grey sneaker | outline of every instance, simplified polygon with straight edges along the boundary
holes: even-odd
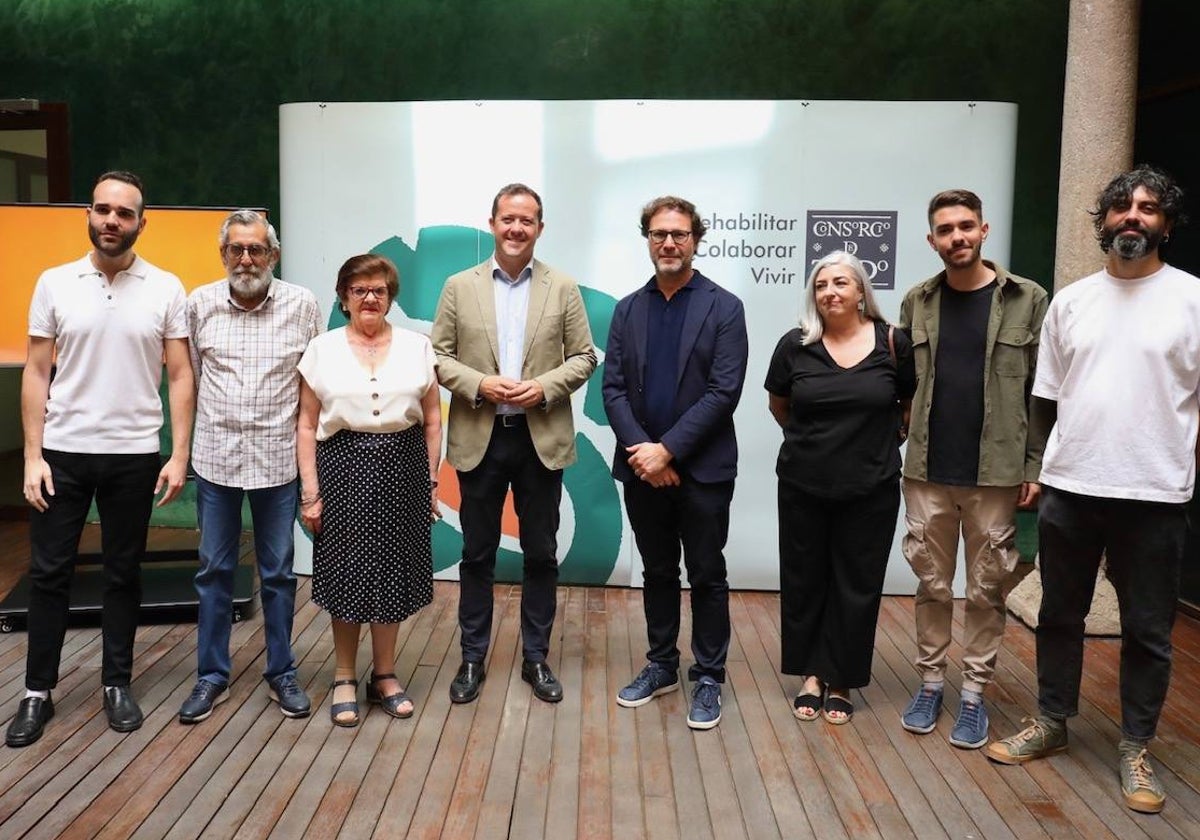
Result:
[[[1136,752],[1122,752],[1120,758],[1119,772],[1122,790],[1126,805],[1132,810],[1144,813],[1158,813],[1163,809],[1166,797],[1163,787],[1158,780],[1150,763],[1147,750],[1143,748]]]
[[[202,679],[197,682],[187,700],[181,705],[178,716],[180,723],[191,724],[206,720],[211,714],[216,706],[229,698],[227,686],[215,684]]]
[[[964,749],[977,749],[985,745],[988,741],[988,732],[989,722],[988,715],[982,701],[977,703],[964,700],[960,702],[957,719],[949,740],[952,745]]]
[[[936,721],[943,704],[943,689],[940,685],[935,689],[923,684],[912,699],[902,715],[902,725],[905,730],[920,734],[926,734],[932,731],[936,726]]]
[[[289,673],[268,680],[270,699],[278,703],[282,714],[289,718],[303,718],[309,716],[311,707],[309,698],[299,685],[294,675]]]
[[[655,697],[679,689],[679,680],[677,671],[672,671],[655,662],[650,662],[629,685],[620,690],[615,701],[622,707],[633,708],[643,705]]]
[[[721,716],[721,685],[709,676],[702,676],[694,686],[691,705],[686,724],[692,729],[705,730],[713,728],[719,724]]]
[[[1067,749],[1067,731],[1065,723],[1060,730],[1049,730],[1039,719],[1025,718],[1023,722],[1029,722],[1029,726],[1012,736],[989,744],[986,751],[987,757],[1000,763],[1009,764],[1017,764],[1062,752]]]

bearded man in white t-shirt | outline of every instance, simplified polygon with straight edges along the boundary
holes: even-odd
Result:
[[[100,514],[104,579],[102,615],[102,664],[103,704],[110,728],[123,733],[138,729],[144,717],[130,690],[134,641],[141,598],[140,573],[154,495],[164,490],[159,506],[173,499],[184,487],[193,415],[193,378],[188,355],[184,289],[179,279],[141,259],[132,249],[146,223],[142,182],[129,172],[107,172],[97,180],[87,215],[92,251],[75,262],[48,269],[39,277],[30,306],[28,354],[23,376],[21,400],[24,435],[24,495],[31,508],[28,632],[26,693],[6,731],[6,744],[19,748],[36,742],[54,711],[50,690],[56,687],[69,607],[69,594],[80,536],[93,498]],[[159,392],[164,361],[167,369],[173,452],[164,466],[158,452],[163,413]]]
[[[1193,493],[1200,406],[1200,279],[1164,263],[1159,250],[1181,218],[1182,191],[1167,174],[1144,165],[1116,177],[1100,195],[1094,215],[1097,237],[1107,259],[1104,269],[1067,287],[1055,296],[1044,321],[1033,394],[1035,421],[1054,418],[1040,477],[1043,487],[1039,515],[1039,549],[1044,594],[1036,633],[1040,714],[1028,728],[988,747],[989,758],[1012,765],[1067,749],[1066,718],[1077,714],[1083,655],[1084,625],[1102,555],[1119,600],[1122,630],[1120,689],[1122,716],[1119,769],[1125,803],[1133,810],[1155,814],[1166,799],[1147,756],[1168,688],[1172,653],[1171,641],[1187,527],[1185,509]]]

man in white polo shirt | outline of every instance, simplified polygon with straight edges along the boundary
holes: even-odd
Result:
[[[130,691],[134,639],[141,597],[140,570],[154,495],[164,490],[159,506],[175,498],[185,483],[193,409],[193,379],[188,356],[184,289],[178,278],[140,259],[131,249],[146,224],[141,180],[129,172],[107,172],[97,180],[87,215],[92,251],[78,261],[47,270],[39,278],[30,307],[28,356],[23,376],[21,398],[25,448],[24,496],[32,507],[26,693],[6,731],[6,744],[17,748],[36,742],[54,711],[50,691],[56,686],[69,606],[69,595],[79,540],[93,497],[101,518],[103,568],[102,657],[103,704],[111,729],[126,733],[142,726],[142,713]],[[159,432],[164,418],[159,393],[164,358],[167,366],[173,451],[165,466],[159,457]]]

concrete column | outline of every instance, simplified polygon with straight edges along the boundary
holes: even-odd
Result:
[[[1140,0],[1070,0],[1064,99],[1054,286],[1056,290],[1099,269],[1104,258],[1095,241],[1092,218],[1086,211],[1093,207],[1097,193],[1115,174],[1131,167],[1136,109]]]
[[[1131,167],[1136,109],[1140,0],[1070,0],[1064,100],[1054,290],[1099,270],[1105,259],[1095,240],[1093,222],[1088,210],[1093,208],[1096,196],[1115,174]],[[1114,590],[1102,570],[1098,580],[1085,631],[1095,635],[1119,635],[1119,611]],[[1016,586],[1008,600],[1008,607],[1030,626],[1035,627],[1042,595],[1040,575],[1030,574]]]

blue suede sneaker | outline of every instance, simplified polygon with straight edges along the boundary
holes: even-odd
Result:
[[[713,728],[719,724],[721,716],[721,685],[709,676],[702,676],[694,686],[691,705],[686,724],[692,729],[705,730]]]
[[[635,679],[617,694],[617,704],[627,708],[635,708],[645,704],[655,697],[678,689],[679,685],[678,672],[669,670],[656,662],[649,662]]]
[[[935,688],[923,684],[911,701],[902,716],[902,725],[905,730],[920,734],[926,734],[932,731],[936,726],[936,721],[942,707],[943,699],[943,688],[939,686]]]
[[[974,702],[963,700],[960,705],[957,719],[949,740],[952,745],[965,749],[976,749],[985,745],[988,741],[988,731],[989,721],[987,713],[982,701]]]

